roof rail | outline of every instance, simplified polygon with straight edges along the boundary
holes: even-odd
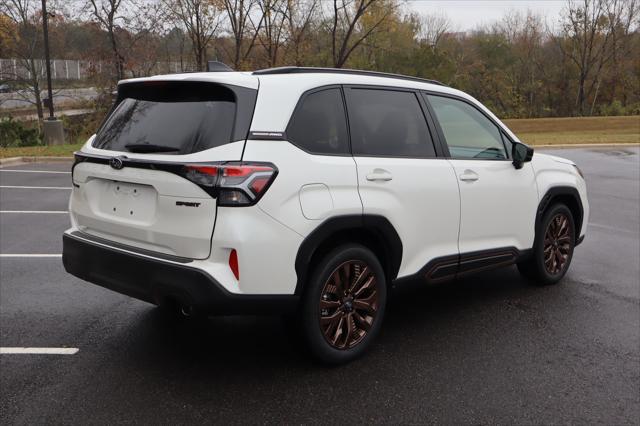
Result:
[[[445,86],[444,84],[436,80],[391,73],[351,69],[330,68],[316,67],[307,67],[286,66],[280,67],[257,70],[251,74],[256,75],[293,74],[322,73],[328,73],[345,74],[360,75],[400,79],[421,82]]]

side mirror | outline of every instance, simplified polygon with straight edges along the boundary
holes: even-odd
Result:
[[[524,163],[532,160],[534,150],[530,147],[521,143],[514,142],[512,148],[512,152],[513,164],[516,169],[521,169]]]

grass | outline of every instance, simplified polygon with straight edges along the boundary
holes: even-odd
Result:
[[[524,142],[533,146],[540,145],[609,143],[623,144],[628,143],[640,143],[640,116],[622,116],[618,117],[585,117],[529,119],[514,119],[504,120],[505,124]],[[56,146],[43,146],[0,148],[0,158],[27,156],[71,156],[74,151],[80,149],[82,143]]]
[[[618,116],[614,117],[580,117],[558,118],[526,119],[514,119],[504,120],[505,124],[525,143],[532,145],[586,144],[609,143],[613,144],[640,143],[640,116]]]
[[[0,148],[0,158],[4,158],[28,156],[54,156],[71,157],[74,151],[79,150],[83,144],[79,143],[77,144],[71,144],[52,146],[42,146],[18,147]]]

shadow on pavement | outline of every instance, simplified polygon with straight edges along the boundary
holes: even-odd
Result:
[[[222,369],[233,371],[239,368],[248,369],[313,368],[324,368],[309,359],[285,324],[284,319],[276,316],[244,316],[181,320],[169,318],[154,307],[142,312],[137,321],[127,329],[127,359],[144,365],[149,368],[183,368],[197,364],[202,374],[212,373]],[[381,334],[365,358],[374,358],[383,351],[384,356],[393,356],[394,347],[405,346],[402,342],[425,338],[424,333],[434,332],[440,335],[448,329],[457,329],[463,325],[455,321],[469,321],[469,311],[484,311],[493,304],[499,307],[510,306],[526,311],[526,304],[519,299],[540,290],[527,284],[519,275],[514,266],[505,269],[483,273],[476,276],[430,286],[418,282],[406,284],[391,293]]]

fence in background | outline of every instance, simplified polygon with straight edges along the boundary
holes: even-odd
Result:
[[[51,69],[52,79],[57,80],[80,80],[105,73],[113,73],[113,66],[112,62],[102,61],[70,60],[62,59],[51,59]],[[157,62],[159,63],[142,64],[135,70],[126,70],[127,77],[137,77],[160,74],[170,73],[187,72],[193,70],[193,66],[187,63],[173,62]],[[24,79],[31,78],[31,72],[22,60],[18,59],[0,59],[0,80],[5,80]],[[44,60],[34,60],[35,68],[40,77],[44,78],[46,73]]]

